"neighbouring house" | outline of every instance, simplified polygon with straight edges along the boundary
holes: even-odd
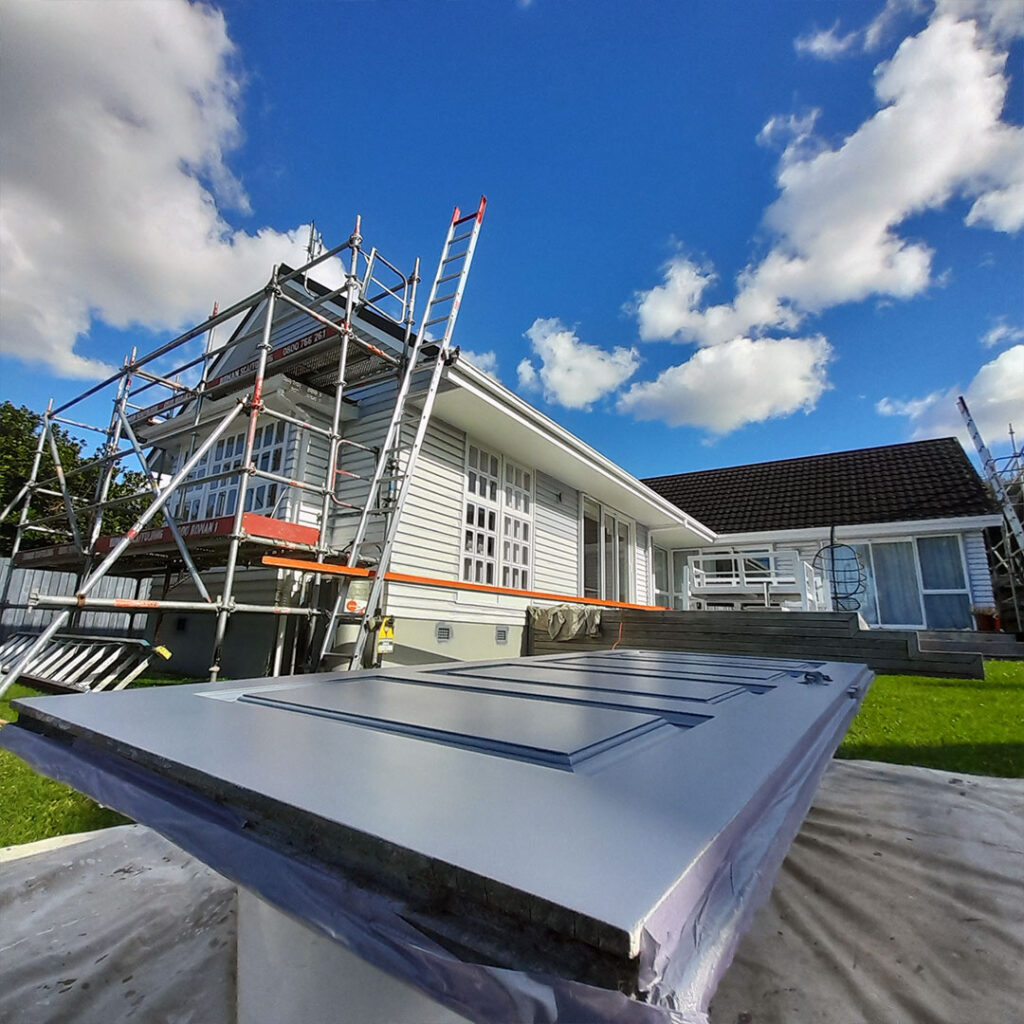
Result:
[[[672,607],[728,610],[761,606],[857,610],[871,626],[887,628],[971,629],[974,609],[993,606],[993,594],[983,530],[1001,524],[1000,514],[958,441],[951,437],[650,478],[643,483],[716,531],[714,542],[680,550],[654,536],[653,560],[659,593],[668,592]]]

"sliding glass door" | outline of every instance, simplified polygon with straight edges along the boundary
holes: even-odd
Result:
[[[870,625],[938,629],[969,629],[972,625],[970,592],[960,536],[945,535],[853,545],[866,572],[865,593],[860,597],[861,613]]]
[[[589,498],[583,500],[583,596],[615,601],[628,602],[632,600],[633,587],[634,559],[632,544],[632,523],[611,510],[604,508]]]
[[[909,541],[875,543],[871,545],[874,562],[879,618],[880,624],[889,625],[923,626],[924,622],[919,589],[913,542]]]

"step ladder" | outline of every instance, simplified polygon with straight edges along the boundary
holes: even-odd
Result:
[[[322,665],[330,650],[338,623],[358,620],[359,628],[348,665],[349,669],[361,667],[370,635],[376,633],[382,593],[400,520],[444,370],[450,358],[451,340],[486,207],[486,198],[482,196],[475,211],[463,216],[457,206],[453,213],[419,327],[405,357],[405,362],[388,426],[370,479],[365,506],[351,511],[360,515],[348,553],[347,566],[356,567],[367,564],[363,551],[370,522],[381,517],[385,523],[379,558],[368,563],[375,569],[363,612],[356,617],[343,613],[351,580],[342,580],[328,620],[315,669]],[[414,422],[414,416],[406,417],[408,402],[415,377],[423,377],[429,370],[413,438],[407,451],[403,451],[403,430]]]
[[[143,639],[56,633],[33,653],[19,674],[19,679],[27,685],[53,692],[89,692],[123,689],[143,672],[155,658],[170,658],[170,652]],[[39,638],[38,632],[19,631],[0,643],[0,681],[28,653]]]

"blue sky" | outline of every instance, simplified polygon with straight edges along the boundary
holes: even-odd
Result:
[[[0,264],[0,395],[41,410],[49,394],[69,398],[134,344],[145,350],[264,282],[274,260],[297,260],[313,217],[329,246],[345,240],[359,212],[367,241],[402,266],[418,255],[433,266],[453,203],[468,207],[486,192],[489,206],[455,339],[506,384],[640,477],[949,434],[960,428],[954,397],[963,391],[994,447],[1012,417],[1024,433],[1024,7],[1010,1],[737,4],[516,2],[288,4],[4,3]],[[105,421],[106,403],[94,403],[90,414]]]

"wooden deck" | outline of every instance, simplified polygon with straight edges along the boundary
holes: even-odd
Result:
[[[532,628],[528,617],[523,653],[540,655],[617,647],[804,658],[863,663],[878,673],[975,678],[983,678],[983,656],[977,652],[921,650],[916,631],[867,630],[857,613],[759,611],[755,612],[643,611],[604,609],[601,615],[601,636],[573,641],[552,641]]]

